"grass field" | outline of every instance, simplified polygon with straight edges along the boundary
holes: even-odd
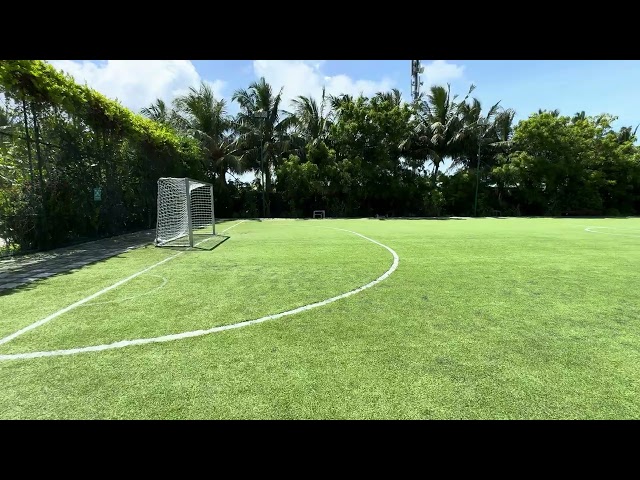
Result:
[[[640,418],[640,219],[517,219],[383,220],[289,220],[226,222],[216,228],[230,237],[212,250],[178,251],[147,246],[70,273],[39,281],[0,297],[0,418],[303,419],[513,419]],[[14,358],[14,354],[57,351],[204,330],[268,316],[325,300],[368,284],[392,269],[394,258],[389,249],[341,229],[357,232],[391,248],[400,257],[397,269],[378,283],[348,297],[306,311],[244,327],[162,342],[42,358]],[[2,339],[169,257],[168,261],[3,344]]]

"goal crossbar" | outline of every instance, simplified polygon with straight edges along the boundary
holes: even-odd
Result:
[[[161,177],[158,181],[157,212],[156,237],[155,242],[156,246],[194,246],[194,236],[215,236],[215,220],[213,190],[213,184],[185,177],[181,178]]]

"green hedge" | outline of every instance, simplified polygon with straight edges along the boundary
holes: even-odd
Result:
[[[103,236],[139,228],[154,227],[156,203],[156,181],[161,176],[201,176],[203,155],[195,139],[180,135],[169,127],[139,115],[87,86],[76,83],[71,76],[40,60],[0,60],[0,92],[20,106],[26,101],[28,121],[38,120],[39,135],[29,126],[34,173],[30,180],[25,169],[27,154],[23,121],[16,125],[17,133],[13,142],[20,146],[10,158],[0,159],[11,168],[24,170],[0,194],[0,217],[5,219],[1,224],[0,233],[25,249],[54,247],[88,236]],[[79,177],[73,167],[100,163],[100,177]],[[105,198],[94,208],[91,191],[96,184],[103,185]],[[39,145],[57,144],[60,150],[34,151],[34,140],[40,141]],[[79,130],[72,129],[76,122],[84,127]],[[66,124],[70,133],[61,137]]]

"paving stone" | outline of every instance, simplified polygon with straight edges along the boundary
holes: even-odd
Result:
[[[2,283],[5,284],[10,283],[14,283],[22,281],[21,278],[15,277],[8,277],[8,278],[3,280]]]
[[[46,278],[56,274],[53,272],[42,272],[44,273],[37,274],[32,277],[41,278]]]
[[[133,249],[148,245],[155,237],[155,230],[151,229],[146,231],[138,232],[108,239],[95,240],[84,244],[59,249],[48,252],[42,252],[0,261],[0,288],[4,290],[28,282],[77,269],[127,252]]]

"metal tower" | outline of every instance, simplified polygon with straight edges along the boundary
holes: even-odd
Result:
[[[418,99],[419,95],[420,87],[424,83],[420,81],[420,74],[423,73],[424,68],[420,64],[420,60],[411,60],[411,94],[414,101]]]

